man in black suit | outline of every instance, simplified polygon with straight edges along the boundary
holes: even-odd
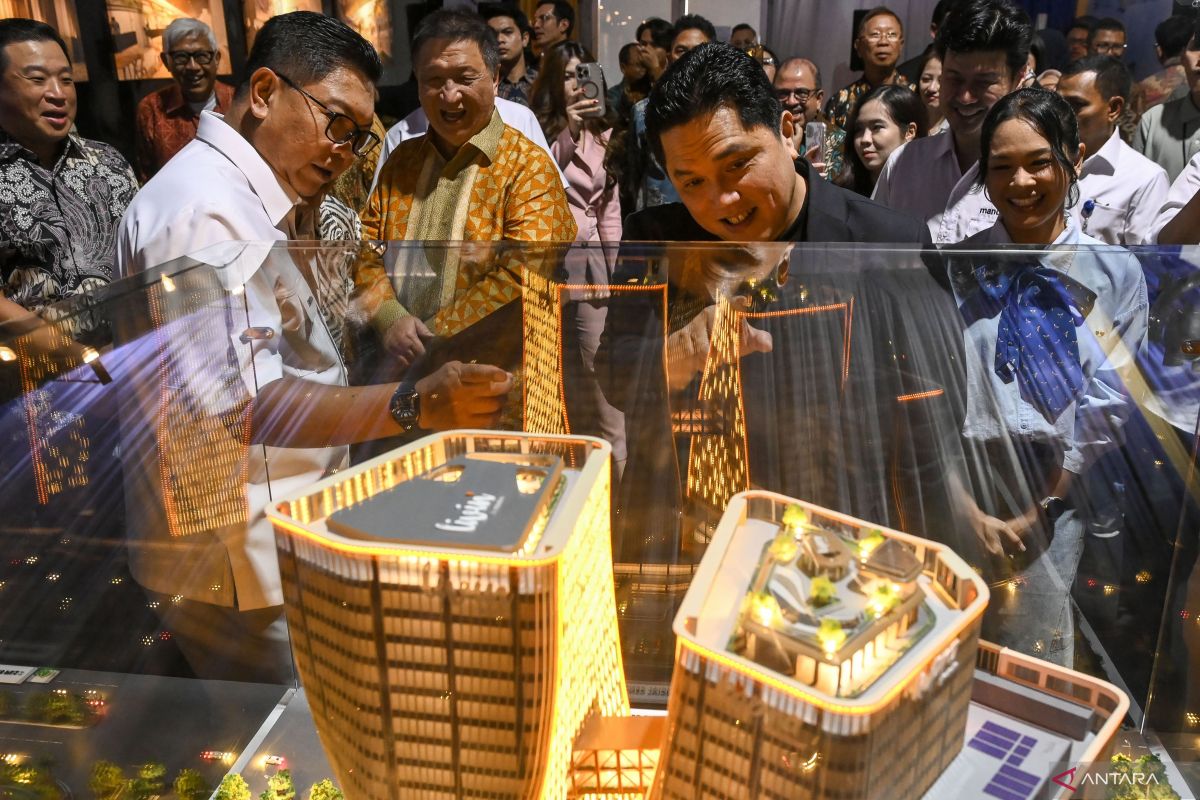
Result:
[[[726,43],[701,46],[673,64],[652,91],[647,110],[647,137],[683,202],[645,209],[627,217],[612,295],[596,361],[596,373],[608,401],[625,413],[628,463],[617,493],[615,552],[618,561],[648,563],[689,558],[689,522],[697,517],[690,465],[697,444],[727,428],[740,403],[745,424],[745,458],[749,482],[885,523],[917,525],[928,522],[927,499],[947,458],[912,451],[913,442],[943,443],[930,432],[940,427],[956,440],[953,411],[940,402],[900,403],[897,398],[951,395],[960,357],[949,352],[960,338],[952,300],[929,277],[941,273],[925,224],[825,181],[790,147],[793,123],[757,63]],[[725,406],[713,407],[701,390],[722,297],[730,297],[741,313],[737,397]],[[742,242],[716,249],[680,244],[650,251],[634,242],[712,242]],[[910,244],[908,254],[868,243]],[[626,290],[630,285],[650,288],[665,283],[664,292]],[[795,249],[792,242],[821,243]]]
[[[647,137],[683,202],[647,208],[626,218],[624,240],[687,241],[768,241],[930,243],[930,236],[917,221],[822,180],[805,160],[797,160],[790,143],[796,120],[781,105],[758,63],[727,43],[703,46],[674,63],[651,92],[646,114]]]

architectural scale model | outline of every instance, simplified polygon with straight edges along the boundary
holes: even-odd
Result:
[[[771,493],[754,491],[733,495],[675,619],[676,655],[666,719],[631,718],[618,638],[609,527],[609,445],[583,437],[509,433],[457,432],[435,435],[315,484],[307,494],[272,508],[293,651],[323,746],[349,800],[388,798],[799,798],[827,800],[984,797],[1018,800],[1055,797],[1051,776],[1075,763],[1104,760],[1129,701],[1108,683],[982,642],[978,632],[989,589],[969,566],[944,546]]]
[[[609,446],[600,440],[511,433],[458,432],[434,435],[315,484],[307,494],[268,510],[274,524],[293,652],[323,744],[347,797],[398,800],[402,798],[563,798],[568,795],[573,742],[590,718],[628,715],[613,590],[609,518]]]
[[[652,796],[667,798],[845,798],[922,797],[964,747],[981,620],[989,589],[967,564],[943,546],[768,493],[747,491],[732,498],[675,621],[677,659],[671,686],[668,731]]]

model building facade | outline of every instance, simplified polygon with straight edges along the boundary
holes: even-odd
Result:
[[[456,432],[427,438],[321,482],[303,497],[278,504],[273,512],[293,652],[325,748],[349,798],[560,798],[568,793],[573,740],[589,718],[628,713],[615,612],[609,525],[609,447],[599,440],[514,434]]]
[[[666,798],[889,798],[922,796],[963,747],[982,612],[987,601],[987,587],[965,563],[945,547],[772,494],[748,491],[733,497],[676,619],[677,659],[671,686],[668,732],[655,785],[655,796]]]

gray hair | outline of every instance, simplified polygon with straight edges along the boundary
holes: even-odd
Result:
[[[211,28],[202,21],[191,18],[178,18],[169,23],[162,36],[164,53],[170,53],[178,42],[184,39],[195,36],[207,39],[213,51],[220,49],[217,40]]]

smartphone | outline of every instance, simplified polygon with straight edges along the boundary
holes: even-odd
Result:
[[[602,67],[598,62],[580,63],[576,68],[576,82],[585,99],[598,100],[598,105],[592,110],[588,112],[587,116],[602,117],[607,113],[606,104],[606,86]]]
[[[824,122],[815,121],[806,123],[805,131],[804,148],[806,152],[815,146],[820,145],[822,154],[824,153],[826,137],[826,126]]]

